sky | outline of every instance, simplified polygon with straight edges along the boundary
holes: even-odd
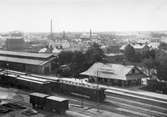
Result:
[[[50,32],[50,19],[54,20],[53,21],[53,32],[60,32],[64,31],[75,32],[88,31],[91,29],[96,32],[111,31],[139,31],[162,30],[167,30],[167,0],[0,0],[0,32],[5,32],[12,31],[16,30],[26,32]]]

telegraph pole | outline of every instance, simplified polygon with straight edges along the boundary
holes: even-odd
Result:
[[[8,61],[8,57],[7,56],[7,61],[6,65],[7,69],[7,77],[8,75],[9,65]],[[6,46],[8,52],[8,36],[6,40]],[[5,67],[5,69],[6,69],[6,68]]]
[[[84,108],[84,103],[82,97],[81,100],[81,108]],[[81,83],[83,86],[83,81],[81,79]]]
[[[99,107],[99,94],[97,97],[97,112],[100,112]],[[98,91],[99,85],[98,74],[99,76],[98,72],[98,68],[97,71],[97,93],[100,93]]]

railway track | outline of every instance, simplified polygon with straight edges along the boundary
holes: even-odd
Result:
[[[96,109],[103,110],[119,114],[124,116],[131,117],[167,117],[167,105],[162,103],[159,103],[158,101],[158,106],[156,101],[156,103],[152,102],[156,100],[151,100],[149,103],[149,101],[139,97],[138,98],[134,96],[135,97],[131,97],[126,95],[119,95],[111,93],[107,93],[106,99],[105,102],[101,103],[95,102],[85,99],[78,98],[76,97],[63,95],[57,94],[55,92],[55,95],[64,97],[69,99],[70,101],[70,110],[75,111],[82,114],[89,116],[97,116],[93,113],[89,112],[90,109]],[[16,102],[22,105],[25,105],[29,107],[31,106],[27,103],[22,102],[17,100],[13,100],[11,101]],[[28,93],[26,93],[27,95],[28,97]],[[24,93],[23,93],[24,95],[26,94]]]
[[[69,98],[71,106],[72,105],[81,105],[82,102],[85,108],[86,106],[87,108],[85,111],[82,112],[86,113],[87,112],[86,110],[88,110],[92,108],[96,108],[102,110],[104,110],[120,114],[125,115],[129,117],[167,117],[167,99],[163,98],[155,97],[146,95],[142,95],[137,93],[135,93],[132,91],[122,90],[114,88],[112,90],[108,90],[104,93],[106,93],[106,98],[105,102],[101,103],[84,99],[79,98],[71,96],[67,96],[63,95],[63,97]],[[51,81],[55,81],[55,79],[53,78],[46,77],[44,76],[32,75],[43,80],[44,79]],[[61,94],[56,94],[59,95]],[[79,108],[78,110],[80,110]],[[82,108],[81,110],[83,110]]]
[[[144,117],[167,117],[167,102],[163,100],[161,100],[143,97],[138,95],[130,94],[128,95],[126,92],[125,94],[121,92],[111,91],[112,92],[107,92],[106,102],[110,105],[114,104],[119,106],[120,108],[117,109],[124,111],[127,111],[134,114],[135,113]]]

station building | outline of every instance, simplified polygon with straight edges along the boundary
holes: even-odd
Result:
[[[9,69],[24,72],[28,73],[43,74],[47,74],[51,73],[54,68],[55,62],[56,64],[57,57],[56,55],[50,54],[33,53],[23,52],[6,51],[1,51],[0,49],[0,68],[3,69]]]
[[[115,86],[122,86],[120,87],[132,86],[141,85],[141,80],[147,76],[135,66],[131,65],[113,64],[107,64],[99,63],[95,63],[86,71],[81,73],[80,75],[87,77],[88,77],[89,82],[95,82],[97,83],[110,85]]]

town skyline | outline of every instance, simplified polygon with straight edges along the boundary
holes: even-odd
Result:
[[[67,0],[69,1],[61,0],[62,1],[54,0],[35,0],[37,1],[29,0],[9,0],[5,1],[0,1],[0,13],[5,15],[1,18],[0,27],[0,32],[7,32],[15,30],[19,30],[25,32],[50,32],[50,27],[49,23],[51,18],[53,21],[53,32],[60,32],[64,31],[71,32],[88,32],[91,28],[95,32],[100,32],[121,31],[162,31],[167,30],[166,19],[167,21],[167,16],[165,16],[167,9],[167,4],[166,6],[167,1],[163,0],[130,0],[90,0],[92,1],[84,0]]]

